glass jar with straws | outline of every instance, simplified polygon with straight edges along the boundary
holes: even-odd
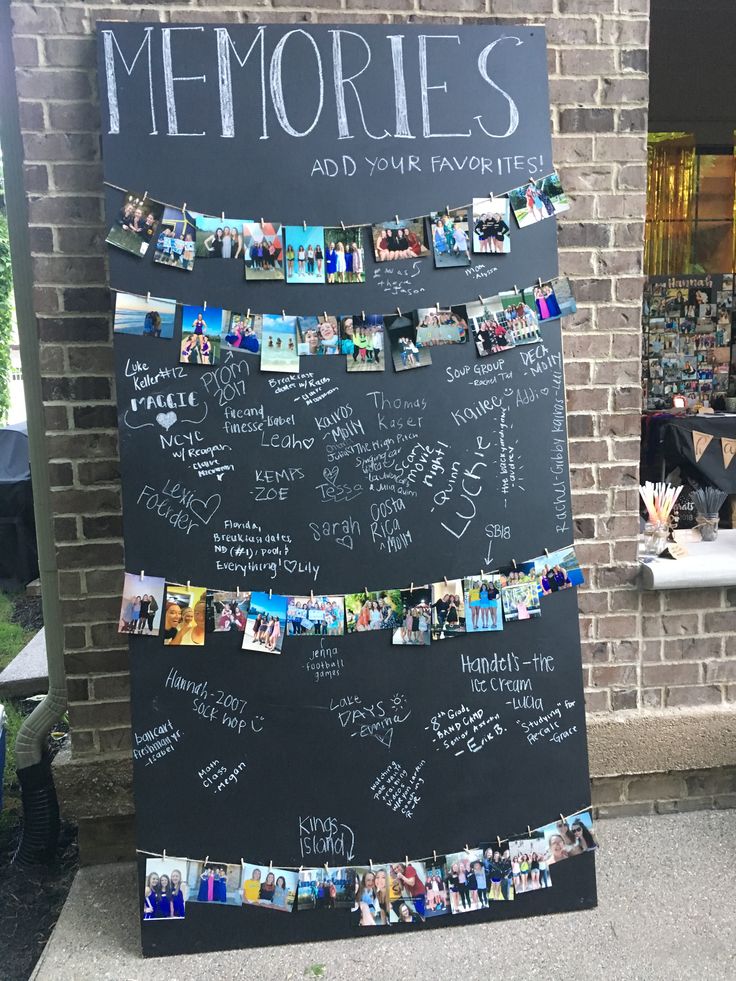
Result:
[[[648,481],[639,488],[640,495],[647,509],[648,519],[645,525],[644,536],[644,554],[651,556],[657,556],[666,549],[671,529],[671,512],[682,490],[681,486],[676,487],[663,482],[655,483]]]

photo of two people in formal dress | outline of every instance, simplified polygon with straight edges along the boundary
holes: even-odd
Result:
[[[558,277],[549,281],[543,282],[539,279],[537,284],[522,290],[524,302],[534,309],[539,320],[544,321],[557,318],[575,313],[577,309],[575,300],[567,277]]]
[[[150,296],[143,296],[117,291],[115,295],[115,306],[113,327],[115,332],[153,338],[171,339],[173,337],[177,303],[173,300]]]
[[[196,256],[196,221],[191,213],[166,205],[158,229],[154,257],[154,262],[192,272]]]
[[[558,173],[554,172],[539,179],[529,179],[525,184],[518,187],[509,192],[510,204],[519,227],[524,227],[546,219],[568,210],[570,206],[570,202],[562,187]]]
[[[472,206],[473,246],[473,252],[481,254],[508,254],[511,250],[510,221],[510,203],[508,197],[494,198],[474,198]]]
[[[384,322],[386,327],[393,366],[397,372],[428,366],[432,363],[431,351],[418,340],[417,333],[417,315],[414,311],[407,315],[400,314],[384,316]]]
[[[164,606],[165,580],[162,578],[125,572],[118,632],[138,635],[159,636],[162,618],[161,612]]]
[[[139,257],[145,256],[151,244],[156,238],[156,232],[164,211],[164,206],[143,195],[127,191],[115,221],[108,232],[106,243],[114,246]]]

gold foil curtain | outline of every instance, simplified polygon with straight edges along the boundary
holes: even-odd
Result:
[[[683,274],[689,271],[691,262],[696,180],[695,148],[691,145],[683,145],[682,140],[675,142],[650,142],[648,149],[647,207],[644,263],[645,275]]]

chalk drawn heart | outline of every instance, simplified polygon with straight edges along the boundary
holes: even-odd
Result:
[[[314,443],[314,437],[304,437],[301,441],[303,444],[303,448],[308,450],[311,449]]]
[[[323,476],[327,482],[334,485],[339,475],[339,470],[337,466],[332,468],[327,468],[323,469]]]
[[[177,416],[175,412],[171,411],[157,414],[156,421],[161,427],[168,431],[177,421]]]
[[[286,572],[292,575],[296,569],[297,565],[297,560],[283,560],[283,566]]]
[[[351,535],[347,535],[335,539],[336,543],[350,550],[354,549],[353,548],[353,539]]]
[[[214,494],[205,500],[193,498],[190,503],[189,508],[193,515],[205,524],[208,524],[213,516],[220,506],[222,499],[220,494]]]
[[[540,394],[544,396],[547,396],[549,393],[549,389],[547,388],[542,388],[544,389],[540,389]]]
[[[380,743],[390,749],[393,735],[393,727],[381,733],[372,733]]]

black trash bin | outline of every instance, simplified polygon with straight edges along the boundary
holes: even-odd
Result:
[[[38,577],[38,564],[28,443],[27,426],[25,422],[0,429],[0,582],[6,589],[24,585]]]

